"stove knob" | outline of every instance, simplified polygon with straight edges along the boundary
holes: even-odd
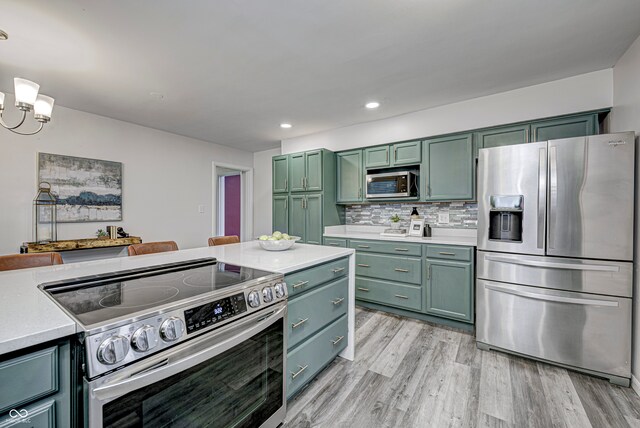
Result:
[[[131,341],[131,345],[133,349],[139,352],[145,352],[157,346],[158,342],[158,336],[156,330],[153,326],[148,325],[144,325],[144,326],[135,331],[132,337]]]
[[[263,300],[265,303],[269,303],[273,301],[273,290],[271,287],[267,286],[268,287],[263,288],[262,292]]]
[[[252,291],[248,296],[248,300],[249,306],[253,308],[257,308],[260,304],[260,296],[258,292],[256,291]]]
[[[126,356],[129,351],[129,342],[126,337],[116,335],[104,340],[99,347],[97,353],[97,357],[100,362],[107,365],[112,365],[122,361]]]
[[[160,329],[160,333],[163,340],[169,342],[174,341],[178,339],[183,335],[184,331],[184,322],[180,318],[174,317],[170,317],[162,323]]]
[[[276,298],[280,298],[285,297],[287,293],[286,285],[287,284],[283,282],[281,283],[277,283],[275,286],[275,294]]]

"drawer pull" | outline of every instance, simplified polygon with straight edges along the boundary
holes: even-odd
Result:
[[[357,289],[361,291],[367,292],[371,291],[370,290],[366,288],[358,287]]]
[[[344,339],[344,336],[338,336],[337,335],[336,340],[331,340],[331,341],[334,346],[338,344],[338,343]]]
[[[305,371],[308,367],[308,365],[302,366],[298,365],[299,370],[296,372],[291,372],[292,378],[293,379],[294,379],[299,375]]]
[[[293,284],[293,287],[294,289],[305,285],[309,283],[309,281],[301,281],[295,284]]]
[[[410,270],[399,268],[398,268],[393,269],[397,272],[408,273],[409,271]]]
[[[356,264],[358,265],[356,266],[363,267],[369,268],[371,266],[367,264],[363,264],[359,263],[360,264]]]
[[[340,243],[333,242],[329,242],[329,245],[332,246],[340,246]]]
[[[334,300],[331,301],[333,305],[337,305],[343,302],[344,300],[344,298],[336,298],[338,299]]]
[[[409,299],[408,297],[403,295],[395,294],[395,298],[396,297],[403,299]]]
[[[339,268],[332,269],[332,271],[335,275],[335,273],[339,273],[345,270],[345,268],[343,267]]]
[[[453,256],[457,255],[455,254],[457,253],[449,252],[439,252],[440,255]]]
[[[300,319],[299,322],[295,323],[292,324],[292,328],[294,329],[300,326],[309,320],[307,319],[309,318],[304,318],[306,319]]]
[[[406,248],[405,248],[395,248],[395,252],[396,251],[406,252],[410,250]]]
[[[366,245],[358,245],[358,248],[370,248],[370,246]]]

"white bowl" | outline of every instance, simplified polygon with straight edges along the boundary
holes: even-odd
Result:
[[[258,240],[260,245],[264,250],[271,251],[282,251],[290,249],[295,243],[297,241],[301,239],[300,237],[291,236],[289,240]]]

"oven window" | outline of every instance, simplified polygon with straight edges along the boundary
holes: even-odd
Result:
[[[255,427],[259,426],[283,405],[283,320],[279,320],[268,328],[233,348],[209,360],[157,383],[125,395],[103,406],[103,423],[105,427]]]

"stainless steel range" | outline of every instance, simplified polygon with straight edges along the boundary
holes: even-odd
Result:
[[[82,331],[79,335],[79,347],[82,358],[85,425],[92,427],[209,427],[275,427],[283,421],[285,414],[286,309],[287,289],[281,274],[220,263],[211,258],[150,267],[43,284],[39,286],[77,322]]]

